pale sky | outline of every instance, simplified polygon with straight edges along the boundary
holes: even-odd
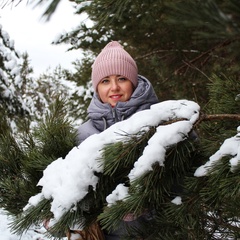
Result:
[[[61,32],[68,31],[72,29],[78,25],[80,21],[86,20],[86,17],[81,17],[77,15],[74,15],[74,8],[72,7],[72,3],[67,0],[62,0],[56,12],[48,22],[44,22],[41,18],[42,14],[45,10],[45,6],[34,8],[33,10],[33,6],[26,6],[27,2],[23,0],[20,4],[15,7],[7,6],[0,10],[0,23],[5,31],[10,35],[10,39],[15,41],[15,49],[22,53],[26,51],[28,52],[31,64],[34,69],[35,74],[43,73],[48,68],[54,69],[59,63],[64,68],[73,70],[72,61],[81,58],[81,50],[75,50],[70,52],[66,52],[69,46],[64,44],[59,46],[53,45],[51,43]]]

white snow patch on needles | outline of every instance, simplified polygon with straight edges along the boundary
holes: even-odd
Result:
[[[208,161],[203,165],[198,168],[195,172],[194,176],[199,177],[201,177],[207,175],[208,171],[209,168],[217,161],[221,159],[225,156],[231,156],[230,162],[231,170],[234,171],[234,167],[236,167],[240,160],[240,127],[238,127],[237,131],[239,132],[233,137],[226,139],[223,143],[218,151],[209,158],[209,161]]]

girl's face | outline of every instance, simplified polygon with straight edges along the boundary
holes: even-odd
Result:
[[[124,102],[129,100],[134,90],[133,85],[131,81],[125,77],[120,75],[110,75],[112,76],[107,76],[101,80],[97,86],[97,91],[100,98],[103,103],[109,103],[112,107],[116,107],[117,102]]]

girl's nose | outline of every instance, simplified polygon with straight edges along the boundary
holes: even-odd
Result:
[[[119,89],[119,85],[117,81],[112,81],[111,88],[111,90],[115,91]]]

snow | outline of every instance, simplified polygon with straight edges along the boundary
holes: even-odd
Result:
[[[159,166],[164,166],[165,154],[167,147],[172,145],[182,140],[184,136],[186,136],[191,130],[193,124],[189,121],[182,121],[174,123],[164,126],[159,126],[156,132],[153,137],[149,140],[148,144],[145,148],[142,156],[135,162],[133,170],[130,172],[129,177],[131,181],[139,177],[147,171],[152,170],[152,166],[155,162],[159,162]]]
[[[240,161],[240,127],[238,127],[237,130],[238,133],[233,137],[226,139],[223,143],[218,151],[210,157],[208,162],[205,164],[199,167],[195,172],[194,176],[199,177],[207,175],[208,170],[210,166],[212,166],[215,162],[219,160],[225,156],[232,156],[232,157],[229,161],[231,167],[231,171],[234,171],[234,169],[238,164]]]
[[[135,165],[129,175],[131,181],[143,174],[147,171],[151,171],[151,167],[153,163],[158,162],[163,166],[165,157],[165,149],[173,144],[183,140],[191,130],[194,123],[198,118],[200,108],[198,104],[194,102],[185,100],[171,100],[152,105],[150,109],[135,113],[133,116],[126,120],[116,123],[101,133],[92,135],[83,142],[77,147],[73,148],[64,159],[60,158],[52,162],[44,171],[43,176],[37,185],[42,186],[42,190],[38,195],[31,197],[28,204],[25,208],[26,211],[30,206],[35,206],[43,198],[52,200],[51,205],[51,210],[57,222],[69,209],[74,210],[74,206],[88,193],[89,185],[95,189],[98,179],[94,172],[102,172],[103,168],[101,161],[101,151],[105,144],[109,144],[115,142],[122,141],[126,138],[126,134],[136,134],[145,130],[152,126],[157,126],[161,123],[175,119],[180,120],[169,125],[159,126],[157,131],[149,141],[148,145],[142,156],[137,160]],[[118,185],[116,192],[118,196],[116,200],[124,198],[127,195],[125,187],[123,193],[119,193],[121,189]],[[112,196],[107,199],[111,199],[109,204],[114,204]],[[149,154],[149,152],[154,152],[154,154]],[[156,159],[156,154],[160,156]]]
[[[178,196],[176,197],[171,201],[173,204],[180,205],[182,204],[182,200],[181,197]]]
[[[106,199],[109,207],[115,203],[116,202],[120,200],[125,199],[128,195],[128,187],[124,186],[123,184],[119,184],[116,188],[112,193],[113,194],[108,195]]]
[[[13,48],[15,43],[10,41],[10,38],[8,33],[2,29],[2,25],[0,23],[0,37],[1,35],[0,42],[0,51],[3,63],[3,66],[1,67],[0,74],[2,81],[1,87],[4,89],[1,94],[5,97],[13,97],[16,90],[14,86],[14,81],[19,86],[21,86],[22,82],[22,80],[19,75],[20,73],[20,66],[21,62],[19,58],[18,57],[17,53]],[[13,79],[10,78],[11,75]]]

